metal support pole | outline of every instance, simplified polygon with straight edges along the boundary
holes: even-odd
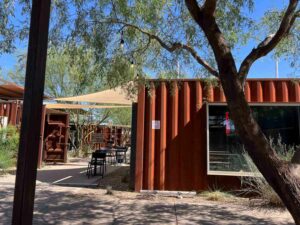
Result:
[[[131,130],[131,143],[130,162],[130,180],[129,185],[131,190],[134,190],[135,182],[135,174],[136,162],[135,164],[136,158],[136,145],[137,119],[137,103],[133,103],[132,106],[132,111]]]
[[[25,86],[24,100],[20,139],[17,168],[13,210],[12,220],[12,224],[17,225],[27,225],[32,224],[36,181],[38,155],[41,124],[43,95],[44,89],[45,72],[47,52],[48,35],[50,11],[50,0],[32,0],[32,5],[30,29],[26,71]]]

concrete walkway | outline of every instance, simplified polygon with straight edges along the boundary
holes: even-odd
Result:
[[[60,185],[64,186],[85,187],[96,187],[102,178],[99,176],[91,176],[89,179],[86,175],[86,171],[89,159],[81,159],[79,160],[77,159],[65,164],[62,163],[54,165],[53,164],[49,164],[41,169],[38,170],[37,177],[37,181],[44,183]],[[122,166],[116,165],[107,165],[107,170],[104,176],[109,176],[110,172],[111,173]]]
[[[100,189],[94,189],[70,187],[65,187],[39,183],[37,187],[35,203],[34,224],[40,225],[47,224],[70,224],[74,225],[79,224],[161,224],[197,224],[210,225],[214,224],[229,225],[265,225],[281,225],[294,224],[292,219],[288,212],[284,211],[254,209],[247,206],[207,201],[202,199],[195,202],[185,199],[168,198],[164,199],[158,198],[152,198],[148,199],[135,193],[117,192],[112,196],[105,195],[106,190]],[[10,224],[13,196],[13,184],[2,184],[0,187],[0,224],[6,225]]]

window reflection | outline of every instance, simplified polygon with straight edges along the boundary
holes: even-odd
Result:
[[[230,114],[226,106],[209,105],[209,116],[208,120],[209,126],[209,171],[218,171],[241,172],[250,172],[243,155],[243,147],[237,134],[233,123],[230,118]],[[275,140],[281,138],[282,142],[288,145],[300,145],[299,130],[299,119],[300,111],[298,106],[251,106],[253,115],[267,137]]]

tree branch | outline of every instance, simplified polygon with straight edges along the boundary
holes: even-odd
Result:
[[[216,9],[217,1],[218,0],[206,0],[201,8],[201,11],[206,14],[213,15],[214,15]]]
[[[150,40],[152,39],[157,41],[163,48],[172,53],[173,52],[177,50],[183,49],[190,53],[195,60],[206,69],[213,75],[217,77],[219,76],[219,75],[218,71],[214,68],[205,60],[200,57],[197,53],[195,49],[190,46],[189,45],[178,42],[173,42],[175,43],[168,44],[164,41],[158,36],[146,31],[135,25],[127,23],[123,21],[115,20],[111,20],[109,21],[105,21],[107,22],[120,24],[125,25],[122,27],[129,27],[135,29],[144,34],[148,36]]]
[[[281,22],[280,26],[276,33],[274,35],[270,35],[263,41],[258,45],[258,47],[253,49],[250,53],[243,61],[241,65],[238,73],[241,81],[243,84],[246,79],[251,66],[256,60],[266,55],[273,50],[276,46],[289,32],[296,19],[299,15],[299,11],[295,11],[297,7],[298,1],[299,0],[290,0],[289,6],[288,7]]]
[[[218,25],[214,16],[217,0],[206,0],[201,8],[199,6],[197,0],[185,0],[186,5],[191,15],[195,21],[201,28],[205,34],[211,47],[212,47],[216,61],[217,61],[219,73],[221,79],[221,76],[229,76],[227,75],[233,76],[237,75],[237,71],[234,59],[229,46],[225,39],[225,38]]]

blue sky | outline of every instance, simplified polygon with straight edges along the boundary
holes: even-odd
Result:
[[[249,78],[260,77],[266,78],[270,78],[275,77],[275,60],[269,55],[256,61],[252,67],[249,73]],[[17,49],[15,53],[11,54],[4,54],[0,55],[0,66],[5,79],[8,72],[13,69],[14,66],[17,62],[17,55],[26,52],[27,48],[27,42],[20,42],[15,45],[17,45]],[[288,0],[278,0],[262,1],[256,0],[255,9],[251,15],[255,18],[259,19],[263,16],[266,9],[282,8],[288,4]],[[283,78],[286,77],[293,77],[300,75],[299,67],[295,72],[295,69],[289,67],[289,63],[283,60],[284,59],[279,59],[279,77]],[[248,45],[243,48],[238,52],[234,52],[236,57],[242,60],[251,50],[251,49],[257,45],[257,43],[249,42]]]

